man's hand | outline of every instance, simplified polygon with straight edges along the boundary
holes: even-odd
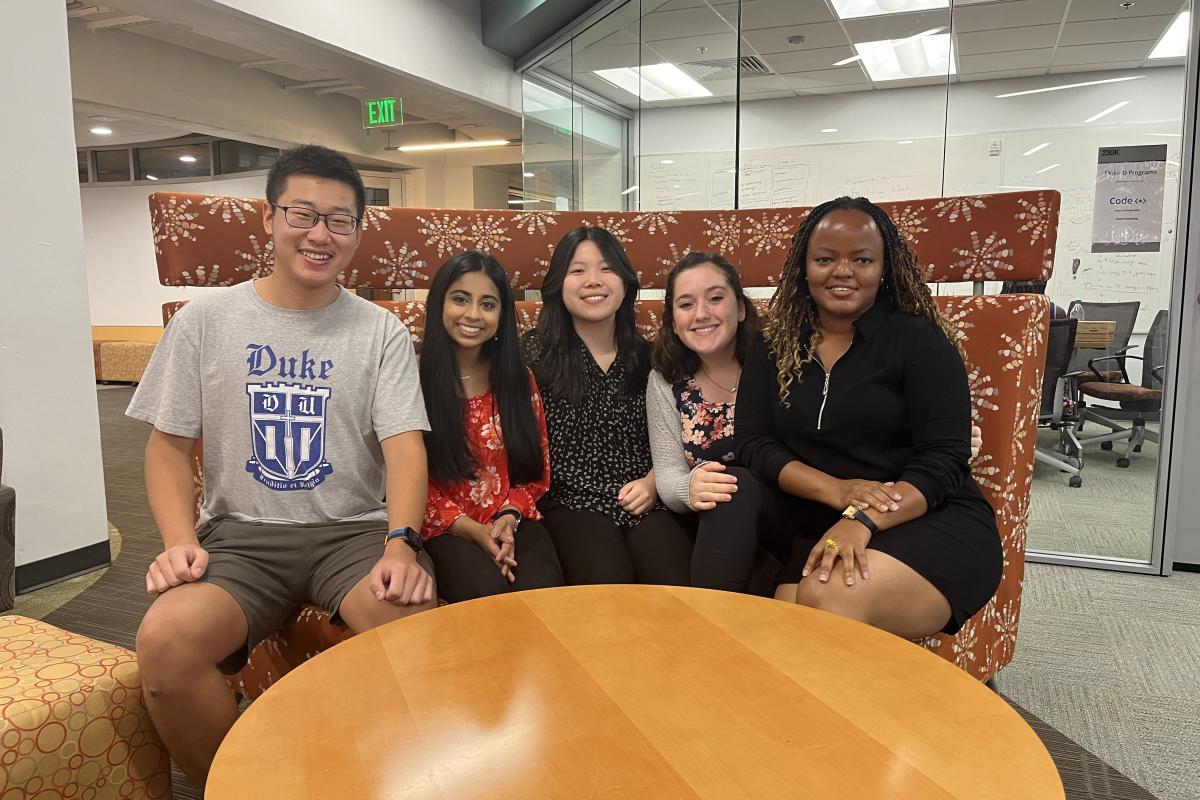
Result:
[[[408,605],[425,603],[433,601],[433,578],[417,561],[416,554],[406,542],[395,540],[388,544],[383,555],[369,572],[369,587],[376,599],[399,605]]]
[[[196,542],[170,546],[158,555],[152,563],[146,575],[146,591],[151,594],[161,594],[176,586],[195,581],[202,577],[206,570],[209,558],[208,553]]]

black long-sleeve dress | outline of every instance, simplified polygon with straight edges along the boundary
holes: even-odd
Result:
[[[923,516],[874,535],[867,546],[904,562],[933,584],[947,599],[953,612],[945,631],[953,633],[988,601],[999,584],[1004,562],[994,513],[970,473],[970,394],[965,370],[958,352],[934,322],[896,310],[886,298],[882,298],[856,321],[853,343],[827,374],[817,358],[804,367],[802,380],[791,383],[788,407],[780,401],[775,359],[761,335],[747,355],[738,392],[737,425],[737,459],[769,487],[779,491],[778,475],[788,462],[796,460],[836,478],[910,482],[924,495],[929,509]],[[787,497],[794,535],[792,556],[779,576],[779,583],[796,583],[812,545],[838,520],[840,511],[810,500]]]

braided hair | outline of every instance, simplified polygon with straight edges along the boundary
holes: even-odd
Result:
[[[813,360],[817,347],[822,340],[818,308],[810,293],[807,281],[807,252],[812,233],[823,218],[831,212],[839,210],[855,210],[870,216],[881,235],[884,246],[884,273],[879,292],[889,298],[897,310],[934,321],[951,342],[958,346],[958,335],[955,327],[940,312],[927,285],[916,257],[887,213],[868,199],[843,196],[814,207],[796,233],[781,274],[779,286],[771,301],[764,329],[764,336],[777,362],[780,401],[787,407],[791,384],[802,380],[803,367]],[[803,330],[812,330],[806,342],[801,340]]]

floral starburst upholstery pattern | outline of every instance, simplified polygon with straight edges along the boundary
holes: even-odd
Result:
[[[373,211],[354,260],[343,276],[348,287],[427,288],[442,261],[462,249],[487,250],[505,266],[515,289],[539,288],[555,243],[568,229],[581,224],[604,224],[621,237],[644,288],[663,289],[667,270],[681,254],[694,250],[718,250],[739,268],[746,287],[775,287],[796,228],[811,209],[791,208],[654,212],[553,212],[387,208]],[[983,431],[984,449],[973,463],[973,474],[995,510],[1005,555],[1004,577],[995,598],[954,637],[938,636],[921,643],[983,681],[989,679],[1012,658],[1019,621],[1027,518],[1048,312],[1045,298],[1026,296],[947,296],[938,301],[958,329],[973,393],[973,414]],[[1034,190],[999,194],[904,200],[880,204],[895,218],[933,283],[990,280],[1046,280],[1053,266],[1060,202],[1058,192]],[[203,195],[160,193],[149,198],[160,280],[165,285],[228,285],[251,277],[245,254],[255,253],[262,231]],[[310,607],[299,611],[286,628],[256,649],[237,683],[239,690],[254,697],[298,662],[350,634],[329,624],[328,615]],[[422,303],[379,302],[408,324],[419,346],[425,318]],[[638,330],[651,337],[664,319],[663,300],[640,300],[637,307]],[[518,326],[523,332],[537,323],[538,302],[518,302]],[[235,207],[248,222],[262,209],[259,199],[254,211],[239,203]],[[163,306],[165,323],[178,304]]]

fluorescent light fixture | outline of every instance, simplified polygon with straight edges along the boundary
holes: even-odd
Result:
[[[1115,78],[1050,86],[1037,89],[1014,92],[995,95],[995,98],[1000,99],[1075,88],[1096,85],[1114,83],[1140,79],[1146,77],[1145,75],[1134,75]]]
[[[511,205],[522,205],[528,203],[534,203],[541,202],[540,200],[532,199],[510,199],[506,202]]]
[[[523,172],[523,177],[526,178],[531,178],[535,177],[535,173],[531,172]]]
[[[1187,50],[1189,27],[1189,12],[1185,10],[1180,12],[1168,27],[1149,55],[1148,59],[1181,58],[1186,55]]]
[[[842,20],[848,19],[904,13],[949,7],[949,0],[832,0],[832,4],[837,15]]]
[[[147,180],[156,181],[160,179],[156,176],[151,174],[148,174],[145,176]]]
[[[675,163],[675,161],[671,159],[662,159],[659,164],[667,165],[671,165]]]
[[[408,152],[431,151],[467,149],[510,145],[510,140],[502,139],[486,140],[455,142],[449,142],[399,146],[394,149],[400,152]]]
[[[1034,154],[1049,146],[1052,143],[1048,142],[1044,142],[1038,145],[1037,145],[1022,153],[1023,156],[1029,156]]]
[[[1114,104],[1111,106],[1086,119],[1085,122],[1090,123],[1108,115],[1122,108],[1130,103],[1130,100],[1126,100]]]
[[[183,155],[179,157],[179,161],[186,163],[193,163],[197,161],[196,157],[191,155]]]
[[[896,40],[882,40],[855,44],[855,49],[862,58],[862,62],[872,81],[878,82],[926,77],[954,75],[956,71],[954,63],[955,57],[952,39],[949,33],[937,34],[923,32],[914,36]]]
[[[1147,133],[1146,136],[1163,137],[1174,137],[1176,138],[1181,137],[1181,134],[1175,133]]]
[[[913,140],[900,140],[895,143],[901,145],[913,144]]]
[[[819,130],[822,133],[834,133],[838,132],[838,128],[824,128]]]
[[[593,72],[599,78],[647,102],[712,96],[712,92],[672,63],[662,63],[642,66],[638,68],[625,67],[597,70]]]
[[[1012,185],[997,185],[997,188],[1001,189],[1022,190],[1034,190],[1047,188],[1047,187]]]
[[[638,185],[636,184],[627,188],[619,193],[623,196],[627,195],[638,190]]]
[[[111,135],[113,131],[111,128],[104,126],[98,126],[90,128],[90,133],[97,135]]]
[[[861,60],[862,56],[860,55],[855,55],[835,62],[831,65],[837,67],[842,66]]]
[[[1062,165],[1058,162],[1057,162],[1038,170],[1037,170],[1035,174],[1041,174],[1050,171]]]

